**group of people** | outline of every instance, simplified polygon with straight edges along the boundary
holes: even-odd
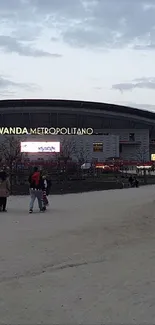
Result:
[[[38,200],[38,204],[40,211],[40,212],[44,212],[49,204],[47,197],[49,193],[51,185],[51,184],[50,180],[48,180],[46,175],[36,167],[34,167],[34,169],[32,173],[29,177],[30,196],[31,198],[30,202],[29,213],[33,213],[33,211],[34,203],[36,199]]]
[[[28,181],[29,181],[30,199],[29,213],[33,213],[34,203],[37,198],[40,211],[41,212],[42,212],[46,211],[47,207],[49,204],[47,197],[49,194],[51,185],[51,181],[49,180],[48,179],[46,174],[45,174],[36,167],[35,166],[33,171],[30,175]],[[10,194],[10,190],[11,188],[10,183],[9,176],[6,169],[4,168],[0,170],[0,211],[5,212],[7,212],[6,206],[7,204],[7,199]]]
[[[34,167],[33,171],[30,175],[28,181],[29,181],[30,199],[29,213],[33,213],[34,204],[36,199],[38,200],[38,204],[40,212],[42,212],[46,211],[47,207],[49,204],[47,196],[49,195],[51,185],[51,181],[47,179],[47,175],[42,172],[44,171],[39,170],[38,167]],[[3,169],[1,170],[0,171],[0,211],[7,212],[6,208],[7,202],[7,197],[9,196],[10,192],[10,185],[9,176],[7,172],[7,170]],[[128,180],[131,187],[139,187],[139,183],[136,177],[131,175]]]
[[[139,182],[136,177],[135,175],[134,177],[131,175],[128,180],[131,187],[135,187],[138,188],[139,186]]]

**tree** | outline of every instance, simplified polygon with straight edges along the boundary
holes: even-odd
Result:
[[[148,161],[147,157],[149,154],[149,150],[150,149],[141,147],[137,150],[137,154],[136,156],[138,161],[144,164],[145,163]],[[142,170],[144,178],[144,182],[145,184],[147,183],[146,168],[143,168]]]
[[[88,147],[85,141],[81,141],[76,143],[75,152],[75,157],[78,163],[78,170],[77,168],[78,174],[78,179],[82,177],[87,174],[93,173],[94,175],[95,169],[91,166],[93,165],[88,166],[88,165],[83,168],[81,168],[82,165],[86,163],[90,162],[90,148],[88,144]]]
[[[61,160],[65,162],[63,163],[67,164],[68,161],[72,159],[75,154],[76,150],[76,145],[75,141],[73,137],[66,137],[62,139],[61,144],[60,152],[57,156],[57,157],[59,161]]]
[[[61,141],[60,153],[56,154],[56,159],[58,163],[58,170],[57,168],[58,176],[59,181],[62,177],[64,181],[67,177],[67,165],[70,160],[72,160],[72,159],[75,154],[75,149],[76,147],[74,138],[69,136],[65,136]],[[62,171],[61,162],[63,162],[63,169]]]
[[[79,164],[81,165],[87,162],[88,161],[89,153],[89,152],[86,147],[85,148],[83,144],[81,147],[76,147],[75,154],[76,152],[76,157],[78,161]]]
[[[0,156],[2,160],[3,166],[5,163],[9,169],[10,178],[11,186],[12,188],[12,182],[13,170],[17,170],[17,165],[22,162],[23,158],[24,158],[25,154],[21,153],[20,144],[20,138],[16,136],[3,136],[3,140],[0,144]]]
[[[140,162],[144,163],[149,160],[147,158],[147,157],[149,154],[149,150],[150,149],[141,147],[139,148],[138,149],[136,153],[136,158],[138,162]]]

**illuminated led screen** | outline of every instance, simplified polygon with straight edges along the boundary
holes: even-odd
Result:
[[[55,153],[53,152],[59,153],[60,151],[60,142],[21,142],[21,152],[26,153]]]
[[[151,154],[151,161],[155,161],[155,154]]]

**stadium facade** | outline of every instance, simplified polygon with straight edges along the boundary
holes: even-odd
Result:
[[[43,135],[39,133],[27,135],[24,134],[20,137],[27,141],[59,141],[63,144],[64,139],[71,141],[71,137],[73,138],[80,153],[83,147],[87,161],[93,160],[104,161],[111,157],[118,157],[124,160],[128,160],[149,161],[155,152],[155,113],[133,108],[110,104],[68,100],[59,100],[22,99],[18,100],[4,100],[0,101],[0,138],[3,139],[4,128],[17,127],[36,130],[38,128],[50,129],[59,131]],[[79,136],[77,132],[65,134],[65,129],[70,130],[83,130],[84,134]]]

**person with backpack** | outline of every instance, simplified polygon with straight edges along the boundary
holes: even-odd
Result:
[[[0,211],[7,212],[6,208],[7,200],[8,195],[9,197],[10,189],[10,182],[8,177],[7,176],[6,172],[3,170],[1,170],[0,173]]]
[[[34,167],[33,173],[29,176],[30,192],[31,199],[30,204],[29,213],[33,213],[33,212],[34,203],[37,197],[38,203],[38,207],[39,205],[40,212],[44,212],[42,199],[43,195],[44,185],[44,181],[42,177],[41,173],[38,169],[38,167]]]

